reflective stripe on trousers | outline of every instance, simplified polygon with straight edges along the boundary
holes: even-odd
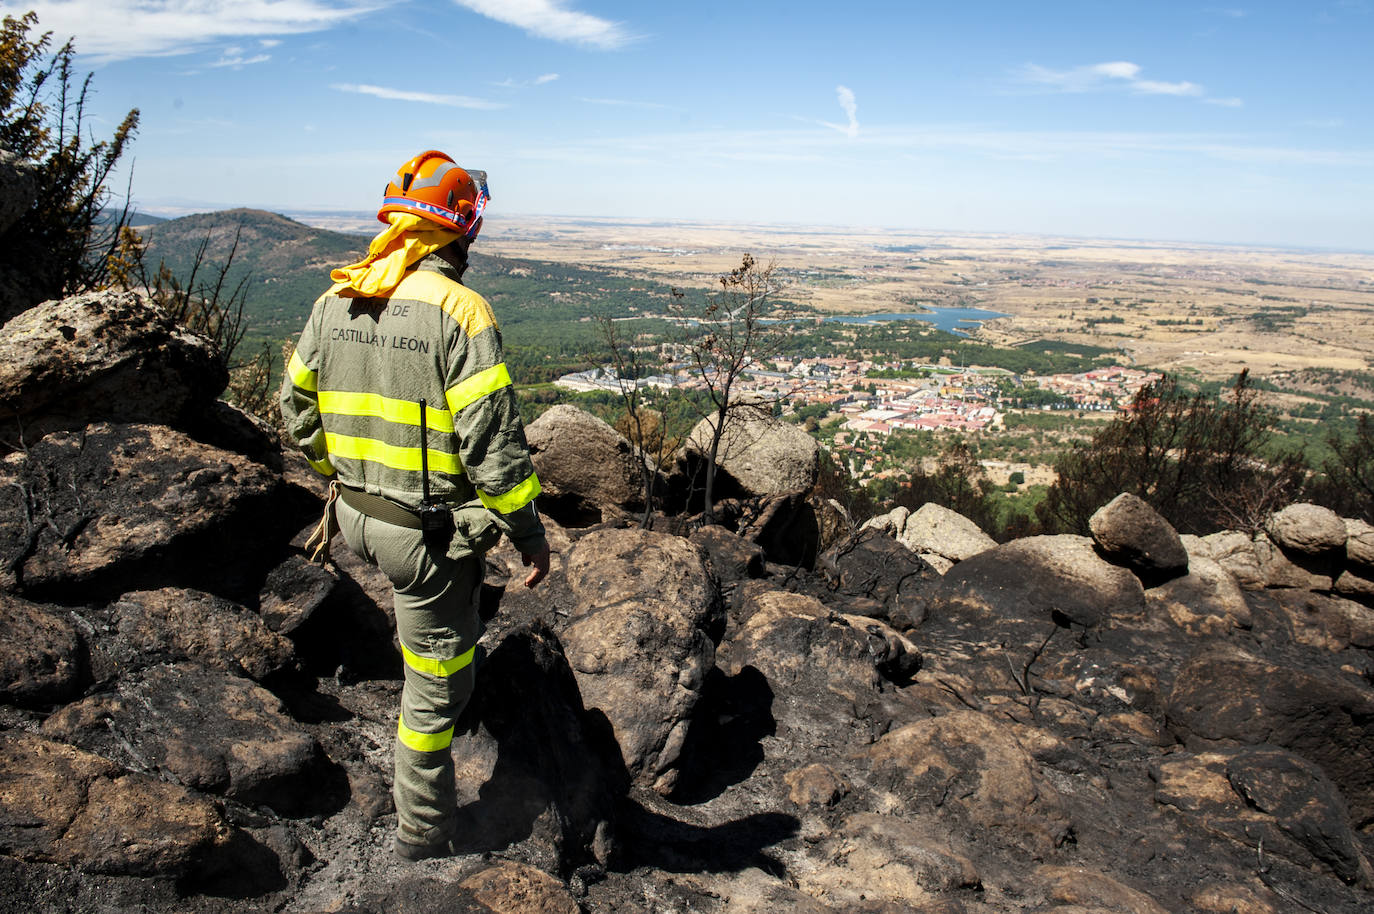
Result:
[[[481,630],[477,610],[483,565],[474,555],[455,560],[426,548],[420,531],[390,524],[362,514],[341,501],[336,504],[339,527],[351,549],[384,572],[392,582],[398,634],[403,650],[405,680],[398,723],[395,757],[394,795],[398,816],[398,834],[412,843],[432,843],[450,837],[457,802],[451,746],[454,724],[470,697],[474,682],[473,651]]]

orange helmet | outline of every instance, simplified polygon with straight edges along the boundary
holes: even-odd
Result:
[[[482,215],[490,197],[485,172],[460,168],[447,154],[434,150],[426,150],[404,163],[386,187],[378,219],[386,223],[386,214],[392,212],[409,212],[474,239],[481,228]]]

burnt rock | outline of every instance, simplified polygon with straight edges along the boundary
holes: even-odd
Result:
[[[733,582],[749,578],[760,578],[764,573],[763,548],[755,543],[749,542],[722,526],[710,525],[701,528],[691,535],[690,542],[705,550],[710,569],[720,583]]]
[[[774,693],[794,693],[803,682],[822,683],[832,691],[853,701],[862,693],[879,690],[885,680],[907,681],[920,667],[920,655],[914,644],[891,628],[872,618],[836,613],[812,597],[773,590],[756,597],[754,610],[729,645],[730,669],[737,671],[746,665],[762,671]]]
[[[569,555],[566,566],[569,583],[580,604],[560,635],[586,705],[604,712],[615,731],[627,768],[643,783],[665,794],[672,790],[678,777],[678,760],[705,677],[714,665],[714,638],[718,638],[725,622],[716,582],[708,572],[701,550],[681,538],[634,529],[598,531],[581,539]]]
[[[873,813],[860,813],[840,822],[835,834],[819,843],[814,864],[798,877],[799,885],[809,894],[827,899],[837,910],[882,912],[961,910],[958,900],[949,894],[981,888],[981,878],[974,862],[952,849],[944,838],[933,836],[927,824]]]
[[[568,526],[586,526],[601,522],[606,507],[637,508],[643,505],[643,485],[633,449],[627,440],[605,422],[571,405],[558,405],[549,409],[528,426],[526,433],[533,460],[543,491],[539,502],[548,514]]]
[[[160,308],[134,292],[101,291],[42,303],[9,320],[0,343],[0,438],[12,449],[21,441],[31,444],[53,431],[79,429],[93,422],[144,423],[184,428],[215,401],[229,377],[208,340],[180,327]]]
[[[1172,808],[1210,832],[1219,833],[1261,852],[1280,856],[1300,866],[1323,865],[1347,881],[1368,881],[1369,867],[1349,818],[1344,799],[1318,767],[1300,757],[1268,745],[1244,749],[1226,748],[1196,754],[1181,753],[1159,760],[1150,768],[1157,802]]]
[[[581,908],[564,883],[535,868],[510,861],[502,861],[466,877],[459,885],[477,901],[498,914],[580,914]]]
[[[931,599],[947,609],[956,606],[970,607],[981,617],[999,621],[1059,621],[1065,625],[1096,627],[1108,619],[1141,614],[1145,608],[1144,592],[1139,580],[1129,571],[1104,561],[1094,550],[1091,539],[1070,535],[1028,537],[998,546],[960,563],[945,575]]]
[[[69,614],[37,605],[0,592],[0,630],[4,633],[0,641],[0,701],[28,708],[40,709],[64,702],[77,696],[88,680],[83,642]]]
[[[1374,875],[1360,848],[1359,840],[1351,827],[1343,796],[1317,766],[1302,758],[1281,750],[1261,747],[1240,752],[1228,761],[1227,779],[1250,807],[1275,818],[1280,828],[1314,857],[1348,882],[1358,881],[1374,889]]]
[[[499,850],[515,844],[520,857],[548,872],[565,876],[586,863],[605,864],[613,853],[615,810],[630,783],[609,723],[600,713],[583,707],[575,678],[556,635],[541,623],[507,631],[483,663],[473,698],[459,722],[453,748],[460,788],[476,788],[476,798],[459,809],[461,850],[465,853]]]
[[[1344,550],[1348,536],[1344,520],[1332,510],[1318,505],[1301,503],[1287,506],[1271,516],[1266,524],[1266,531],[1274,542],[1283,550],[1310,555],[1323,555],[1339,550]]]
[[[1268,592],[1277,606],[1287,634],[1297,644],[1339,653],[1351,647],[1367,650],[1374,647],[1374,609],[1341,597],[1302,590],[1280,589]]]
[[[768,561],[772,563],[810,568],[814,566],[821,539],[820,526],[815,507],[802,491],[764,497],[756,514],[746,518],[740,526],[740,535],[760,546]]]
[[[258,598],[259,614],[270,630],[283,635],[290,635],[311,617],[330,597],[339,583],[339,576],[319,565],[307,561],[304,557],[292,555],[269,573]]]
[[[827,588],[818,594],[823,601],[837,609],[881,619],[900,629],[915,628],[925,617],[923,590],[940,576],[927,562],[900,544],[872,528],[867,528],[837,544],[823,554],[817,564],[817,569],[826,578]]]
[[[138,591],[125,594],[108,608],[110,635],[96,638],[92,651],[96,677],[102,680],[130,670],[166,661],[193,660],[207,667],[260,681],[294,665],[293,645],[283,637],[271,631],[257,614],[231,601],[197,591],[165,587],[155,591]]]
[[[1112,912],[1122,914],[1170,914],[1170,910],[1150,895],[1131,887],[1107,874],[1079,867],[1045,865],[1034,870],[1035,881],[1043,887],[1047,901],[1061,905],[1050,910],[1065,914],[1090,911]]]
[[[315,740],[288,717],[282,704],[273,694],[243,678],[187,664],[156,666],[119,680],[111,692],[97,694],[62,709],[44,722],[43,733],[119,760],[132,768],[160,772],[182,784],[210,793],[221,794],[248,805],[263,804],[285,815],[308,815],[340,804],[339,787]]]
[[[61,602],[88,603],[106,594],[111,597],[135,587],[186,586],[250,599],[258,590],[257,569],[263,556],[283,545],[297,526],[274,503],[281,479],[250,459],[194,442],[180,433],[161,426],[100,424],[78,432],[57,432],[0,462],[0,560],[14,571],[14,586],[27,595]]]
[[[1167,724],[1189,747],[1199,750],[1214,746],[1277,745],[1316,764],[1347,798],[1357,828],[1374,821],[1374,689],[1351,678],[1341,678],[1264,660],[1234,648],[1219,648],[1204,652],[1186,664],[1177,677],[1167,704]]]
[[[28,861],[60,864],[93,873],[142,876],[181,876],[189,871],[220,842],[228,837],[229,828],[212,802],[179,785],[167,783],[145,774],[128,772],[106,758],[28,733],[0,731],[0,853]]]
[[[1062,843],[1073,831],[1065,805],[1055,789],[1041,774],[1032,757],[1011,732],[988,715],[972,711],[954,711],[939,717],[923,720],[894,729],[857,755],[870,769],[872,786],[893,792],[909,811],[935,810],[963,817],[1012,843],[1043,855]]]
[[[1090,517],[1089,525],[1094,540],[1111,561],[1131,568],[1149,584],[1185,573],[1189,564],[1189,557],[1175,529],[1147,503],[1136,495],[1123,492]]]
[[[1223,635],[1234,629],[1250,629],[1253,623],[1251,610],[1239,585],[1232,574],[1215,561],[1202,557],[1195,557],[1189,562],[1186,574],[1146,591],[1146,600],[1153,613],[1170,618],[1173,624],[1191,634],[1206,635]]]

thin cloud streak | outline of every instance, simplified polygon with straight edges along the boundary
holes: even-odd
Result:
[[[244,58],[241,53],[230,57],[228,52],[219,60],[208,65],[212,68],[228,68],[239,69],[249,65],[265,62],[271,59],[270,55],[264,54],[256,55],[250,58]]]
[[[1028,64],[1021,68],[1018,75],[1023,82],[1067,93],[1079,93],[1124,88],[1137,93],[1149,95],[1200,96],[1204,94],[1204,87],[1189,81],[1170,82],[1141,79],[1141,66],[1127,61],[1117,61],[1077,67],[1067,70],[1054,70],[1034,64]]]
[[[396,0],[199,0],[191,4],[184,0],[39,0],[24,4],[2,3],[0,11],[14,16],[29,8],[38,14],[41,28],[63,39],[73,35],[78,54],[104,62],[143,57],[164,57],[191,53],[216,40],[297,34],[328,29],[386,6]]]
[[[331,88],[340,91],[366,95],[388,100],[403,101],[479,110],[493,110],[504,109],[506,105],[482,99],[464,96],[438,94],[396,89],[362,84],[333,84]]]
[[[560,75],[556,73],[547,73],[530,80],[518,80],[511,78],[491,84],[500,88],[511,89],[522,89],[540,86],[560,79]]]
[[[458,5],[496,21],[519,28],[536,37],[604,50],[614,50],[632,42],[636,39],[619,23],[567,8],[565,0],[454,0]]]

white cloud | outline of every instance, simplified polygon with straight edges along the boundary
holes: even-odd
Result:
[[[606,50],[622,47],[635,39],[622,24],[566,8],[566,0],[454,0],[457,4],[496,21],[522,29],[537,37]]]
[[[1201,85],[1188,81],[1168,82],[1141,78],[1142,68],[1137,64],[1126,61],[1116,61],[1076,67],[1068,70],[1054,70],[1034,64],[1027,64],[1018,72],[1021,81],[1063,92],[1076,93],[1124,88],[1139,94],[1201,97],[1206,93]]]
[[[480,110],[495,110],[505,108],[504,104],[466,96],[438,94],[358,84],[333,84],[331,88],[341,91],[372,96],[387,100],[403,101]]]
[[[826,122],[820,122],[825,126],[843,133],[851,139],[858,136],[859,128],[857,120],[857,107],[855,95],[852,90],[842,85],[836,86],[837,99],[847,118],[847,123],[843,125]]]
[[[490,83],[492,85],[508,89],[523,89],[543,85],[557,80],[561,77],[556,73],[547,73],[529,80],[517,80],[513,78],[508,78],[498,83]]]
[[[270,55],[262,54],[244,58],[241,49],[227,49],[219,60],[208,65],[213,68],[227,68],[240,69],[245,66],[270,61]]]
[[[387,5],[394,0],[35,0],[25,3],[0,2],[0,12],[14,16],[31,9],[38,14],[40,29],[53,32],[58,42],[73,36],[78,53],[105,61],[151,56],[173,56],[198,50],[207,43],[223,39],[296,34],[327,29]]]

